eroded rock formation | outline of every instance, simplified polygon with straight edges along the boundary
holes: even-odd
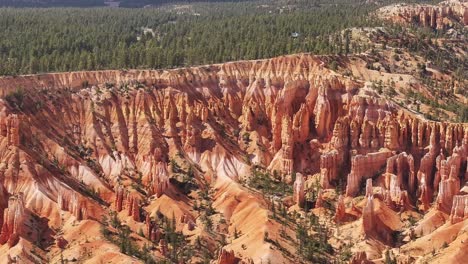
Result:
[[[468,218],[468,195],[464,194],[466,195],[455,195],[453,198],[453,203],[450,216],[450,222],[453,224],[460,222]]]
[[[9,247],[11,247],[17,244],[24,228],[25,212],[25,208],[23,194],[19,192],[19,194],[10,197],[8,201],[8,205],[6,209],[4,209],[3,215],[3,219],[0,234],[0,244],[8,243]]]
[[[351,171],[348,175],[346,190],[346,195],[350,196],[354,196],[357,192],[359,190],[359,186],[362,180],[367,178],[372,177],[381,170],[386,163],[388,158],[393,154],[387,150],[382,152],[370,153],[366,155],[357,155],[351,158]]]
[[[158,213],[170,219],[174,213],[179,221],[178,230],[198,231],[191,203],[196,191],[209,187],[222,194],[213,195],[220,212],[230,221],[243,222],[237,210],[264,210],[252,225],[259,230],[270,227],[274,220],[262,218],[267,210],[262,202],[231,211],[245,199],[253,200],[244,188],[238,188],[234,181],[247,180],[254,164],[266,169],[284,183],[292,185],[293,197],[285,197],[286,204],[292,200],[302,208],[305,202],[305,190],[316,183],[322,187],[317,198],[316,207],[322,207],[326,196],[327,201],[334,199],[333,189],[346,186],[346,197],[338,196],[334,220],[341,222],[362,217],[364,234],[389,244],[393,228],[381,219],[381,211],[389,215],[398,210],[412,210],[420,199],[423,210],[430,210],[435,197],[437,208],[450,214],[451,223],[456,223],[466,218],[466,199],[460,189],[467,179],[467,155],[468,129],[466,124],[441,123],[425,120],[406,111],[367,88],[362,80],[345,77],[326,68],[326,58],[302,54],[258,61],[247,61],[177,70],[153,71],[106,71],[0,78],[1,94],[6,95],[18,86],[25,87],[26,102],[44,102],[33,111],[16,112],[3,101],[0,108],[0,208],[4,210],[1,241],[13,245],[19,236],[29,236],[14,227],[24,219],[19,208],[43,218],[51,219],[51,228],[57,229],[63,222],[57,219],[71,215],[81,225],[100,220],[107,210],[115,210],[129,225],[139,225],[144,228],[145,238],[159,244],[161,255],[168,256],[169,247],[157,222]],[[263,238],[242,237],[259,248],[264,248],[276,253]],[[8,197],[24,191],[25,204],[15,201],[7,204]],[[359,196],[347,210],[344,202],[360,194],[365,196],[366,201],[359,205]],[[244,251],[246,257],[259,261],[263,255],[250,249]],[[231,261],[231,252],[226,251],[219,255],[223,261]],[[296,181],[292,183],[292,173],[296,173]],[[86,79],[89,87],[81,87]],[[356,261],[364,261],[362,254]]]
[[[305,202],[305,184],[304,177],[301,173],[297,173],[296,176],[296,180],[295,180],[293,188],[294,192],[294,201],[299,207],[303,207]]]
[[[398,4],[380,9],[378,13],[385,18],[390,19],[395,22],[399,23],[408,24],[415,23],[424,27],[430,27],[434,29],[446,29],[454,26],[455,21],[464,25],[468,25],[468,4],[464,1],[450,0],[448,1],[444,1],[436,5],[416,5]]]
[[[220,251],[217,261],[217,264],[235,264],[239,262],[239,259],[235,257],[234,251],[230,250],[226,250],[225,248],[222,248]]]

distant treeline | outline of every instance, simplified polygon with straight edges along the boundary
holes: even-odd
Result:
[[[104,6],[104,0],[0,0],[0,7],[58,7],[85,7]]]
[[[143,7],[148,5],[157,6],[174,3],[187,4],[198,2],[236,2],[253,1],[251,0],[120,0],[122,1],[116,0],[0,0],[0,6],[5,7],[87,7],[106,6],[105,2],[120,2],[120,7]]]
[[[374,5],[378,4],[383,5],[396,2],[415,3],[421,2],[428,3],[434,3],[441,2],[441,0],[408,0],[404,1],[398,0],[382,0],[378,1],[354,0],[0,0],[0,7],[91,7],[106,6],[105,2],[119,2],[120,7],[138,8],[148,6],[154,6],[156,7],[168,4],[183,4],[206,3],[232,3],[253,2],[260,5],[290,5],[312,6],[343,4],[349,4],[353,5],[358,4],[365,4]]]
[[[258,59],[299,52],[311,52],[319,54],[344,53],[364,48],[353,46],[339,32],[348,27],[376,25],[367,15],[370,9],[368,5],[336,6],[281,12],[277,10],[267,11],[252,4],[229,3],[213,5],[199,5],[189,10],[127,9],[94,8],[90,9],[63,8],[43,9],[22,9],[0,8],[0,75],[8,75],[60,71],[133,68],[163,68],[212,63],[244,59]]]

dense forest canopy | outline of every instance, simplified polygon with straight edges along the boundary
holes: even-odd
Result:
[[[305,52],[324,54],[343,52],[344,42],[340,39],[333,40],[341,35],[334,33],[349,27],[357,26],[376,25],[365,14],[370,10],[368,6],[357,6],[328,7],[298,11],[265,12],[262,8],[252,9],[241,14],[235,12],[247,8],[241,4],[229,4],[229,9],[218,6],[201,6],[197,8],[179,9],[120,9],[98,8],[87,9],[65,8],[43,9],[0,9],[0,61],[0,75],[59,71],[132,68],[160,68],[212,63],[233,60],[266,58],[290,53]],[[300,33],[298,37],[291,37],[294,32]]]
[[[190,1],[150,0],[138,0],[131,3],[150,2],[154,4],[175,3],[186,3],[174,5],[161,5],[156,8],[69,8],[0,8],[0,75],[10,75],[62,71],[133,68],[165,68],[214,63],[235,60],[267,58],[291,53],[310,52],[317,54],[339,54],[360,51],[367,47],[351,46],[341,33],[346,28],[380,25],[369,14],[381,5],[360,0],[274,0],[246,0],[239,1],[216,0]],[[85,6],[101,5],[99,0],[51,0],[40,3],[54,5],[73,5],[79,3]],[[9,2],[40,2],[31,0],[11,1],[0,0],[0,5]]]
[[[228,3],[251,2],[258,4],[272,4],[293,5],[297,4],[304,5],[312,5],[343,4],[345,3],[350,4],[362,3],[381,4],[387,4],[393,2],[404,2],[408,3],[419,2],[440,2],[440,0],[408,0],[404,1],[392,0],[377,0],[373,1],[357,0],[0,0],[0,6],[7,7],[85,7],[108,6],[114,6],[140,8],[141,7],[156,6],[156,7],[169,4],[183,4],[206,3]]]

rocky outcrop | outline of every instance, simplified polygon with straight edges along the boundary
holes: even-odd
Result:
[[[419,170],[417,174],[418,182],[419,180],[420,192],[419,200],[421,203],[423,211],[429,208],[432,201],[433,197],[432,198],[434,186],[432,185],[435,165],[437,149],[434,145],[429,145],[429,152],[424,155],[421,160]]]
[[[22,233],[24,229],[25,211],[25,207],[22,193],[20,193],[15,196],[11,196],[8,201],[8,207],[4,210],[3,215],[3,219],[0,234],[0,244],[8,243],[9,247],[12,247],[18,243],[19,237]]]
[[[365,192],[365,196],[368,197],[373,195],[373,186],[372,179],[367,179],[366,182]]]
[[[160,253],[164,256],[168,256],[169,252],[168,244],[167,243],[165,239],[160,239],[159,242],[159,249]]]
[[[332,107],[328,98],[328,90],[326,86],[323,85],[319,87],[317,100],[314,109],[316,130],[319,137],[326,138],[332,129],[333,122]]]
[[[374,199],[373,195],[369,195],[371,196],[367,196],[367,201],[365,207],[364,207],[362,212],[363,222],[363,229],[365,234],[368,235],[373,234],[375,230],[374,230],[376,222],[374,214]]]
[[[323,197],[323,193],[322,189],[320,189],[317,195],[315,206],[315,208],[319,208],[323,207],[324,200]]]
[[[399,135],[400,129],[398,122],[393,118],[389,116],[388,117],[388,118],[386,126],[384,144],[385,147],[391,150],[396,150],[400,149]]]
[[[344,200],[344,198],[341,194],[338,198],[336,205],[335,213],[334,218],[335,222],[339,223],[345,221],[346,211]]]
[[[159,162],[156,167],[155,169],[155,173],[153,177],[151,185],[152,187],[152,191],[158,198],[162,196],[166,191],[169,187],[169,176],[167,168],[167,164],[163,163],[164,162]]]
[[[127,199],[127,202],[128,216],[131,216],[134,221],[139,222],[141,221],[140,216],[140,200],[138,196],[134,195],[129,195]]]
[[[219,264],[235,264],[239,263],[239,259],[235,257],[234,251],[225,249],[226,248],[222,248],[219,253],[218,258],[216,263]]]
[[[441,30],[453,27],[455,23],[460,23],[464,25],[468,25],[467,15],[468,5],[463,1],[445,1],[435,5],[422,5],[418,4],[413,5],[401,4],[394,5],[382,8],[377,12],[380,16],[398,23],[407,24],[415,24],[424,27],[428,27]]]
[[[396,175],[396,185],[401,186],[406,189],[413,190],[416,180],[415,167],[414,163],[414,159],[412,155],[405,152],[400,153],[400,154],[390,157],[387,161],[385,173],[390,174]]]
[[[299,207],[303,207],[305,202],[305,183],[304,176],[300,173],[296,173],[296,178],[293,187],[293,195],[294,201]]]
[[[283,119],[282,124],[282,132],[281,137],[282,141],[282,145],[281,149],[282,153],[281,155],[282,159],[281,164],[281,168],[283,173],[288,175],[291,174],[294,168],[293,151],[294,151],[293,146],[294,148],[292,133],[291,135],[292,131],[291,123],[289,118],[285,116]]]
[[[397,176],[393,174],[385,174],[385,185],[386,189],[384,191],[385,204],[391,208],[401,210],[406,209],[410,209],[411,205],[410,200],[408,195],[408,191],[401,189],[400,184],[398,184],[399,181]]]
[[[381,152],[370,153],[366,155],[357,155],[351,158],[351,171],[348,175],[347,179],[346,194],[348,196],[354,196],[358,192],[361,181],[368,178],[375,176],[375,174],[380,172],[385,164],[387,160],[393,154],[389,151],[385,151]]]
[[[1,105],[3,109],[0,113],[0,134],[1,136],[6,138],[8,143],[8,145],[15,146],[19,146],[20,144],[20,116],[16,114],[9,114],[7,110],[5,110],[4,102],[0,100],[0,105]]]
[[[374,262],[369,261],[367,257],[366,252],[362,251],[359,251],[355,253],[354,254],[349,262],[349,264],[369,264]]]
[[[154,221],[152,221],[148,213],[146,216],[145,222],[146,228],[146,235],[149,240],[155,243],[158,243],[161,238],[161,231],[158,226]]]
[[[460,222],[466,219],[468,219],[468,195],[464,194],[466,195],[455,195],[453,198],[453,204],[451,209],[450,218],[450,222],[453,224]]]
[[[380,219],[375,213],[375,204],[374,197],[375,196],[371,195],[367,197],[367,201],[365,206],[362,211],[362,223],[363,229],[365,236],[371,238],[375,238],[384,242],[388,244],[392,243],[391,236],[391,231],[388,227],[384,225]],[[381,203],[380,206],[384,206]]]
[[[6,135],[8,139],[8,143],[13,146],[19,146],[20,142],[20,120],[17,114],[12,114],[7,117],[6,122],[6,131],[7,129]]]
[[[61,249],[65,249],[68,244],[68,241],[64,239],[64,237],[63,236],[59,236],[58,238],[57,236],[56,243],[57,247]]]
[[[436,206],[438,210],[442,210],[447,212],[451,211],[453,201],[453,197],[459,192],[460,188],[460,181],[457,174],[458,174],[457,169],[455,165],[451,166],[450,175],[446,175],[446,172],[443,172],[441,181],[439,184],[439,188],[438,195],[436,201]],[[444,166],[446,165],[441,165]]]
[[[116,191],[115,200],[115,207],[117,212],[118,212],[122,211],[123,207],[124,195],[124,188],[122,186],[118,186]]]
[[[225,184],[235,190],[236,180],[248,178],[251,165],[268,168],[272,174],[277,171],[284,182],[293,186],[293,200],[300,207],[304,206],[306,189],[312,191],[318,175],[323,190],[318,193],[316,207],[324,206],[324,199],[332,199],[328,189],[346,185],[346,196],[356,196],[367,179],[365,192],[367,204],[361,212],[362,205],[358,202],[346,208],[343,195],[339,197],[336,205],[335,220],[340,223],[362,216],[366,234],[386,242],[391,231],[379,221],[379,212],[383,207],[389,215],[396,210],[410,209],[416,205],[416,191],[426,207],[430,206],[434,190],[439,189],[436,193],[439,209],[452,213],[454,221],[465,218],[455,181],[467,179],[466,157],[467,124],[439,123],[420,119],[365,87],[363,82],[326,69],[329,58],[302,54],[266,60],[240,62],[173,70],[149,71],[103,71],[0,78],[0,93],[12,92],[18,86],[25,87],[26,102],[41,102],[42,108],[11,115],[7,104],[0,114],[0,173],[0,185],[11,193],[27,190],[27,211],[50,220],[55,229],[61,214],[60,210],[67,211],[77,219],[102,219],[96,212],[106,215],[104,208],[113,208],[130,227],[144,227],[146,238],[160,245],[162,255],[168,255],[168,247],[161,229],[150,216],[178,214],[178,230],[185,232],[195,230],[194,217],[189,214],[196,191],[208,186],[222,193]],[[214,206],[226,207],[221,211],[233,221],[237,221],[230,209],[244,196],[235,194],[235,198],[219,196]],[[250,249],[242,252],[242,256],[260,258]],[[269,223],[268,228],[276,227],[274,218]],[[90,87],[82,87],[83,81],[88,81]],[[291,182],[293,171],[297,176],[295,182]],[[232,204],[226,205],[223,200],[232,199]],[[259,248],[266,244],[260,237]],[[7,207],[3,204],[0,196],[0,209]],[[288,197],[285,204],[292,205]]]
[[[75,192],[70,193],[68,192],[59,192],[58,195],[57,202],[60,209],[61,210],[67,211],[71,213],[78,221],[89,218],[88,217],[87,204],[87,202],[82,196]]]
[[[330,187],[330,183],[331,181],[336,179],[337,177],[338,163],[338,151],[334,150],[321,155],[320,160],[321,187],[325,189]]]

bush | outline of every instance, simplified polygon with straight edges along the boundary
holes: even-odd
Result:
[[[17,88],[15,91],[10,93],[5,96],[5,99],[9,105],[13,108],[18,111],[22,111],[23,110],[25,94],[24,90],[21,88]]]

